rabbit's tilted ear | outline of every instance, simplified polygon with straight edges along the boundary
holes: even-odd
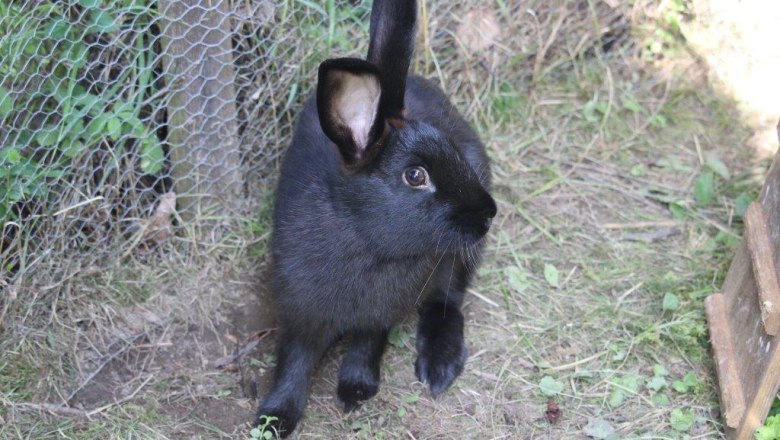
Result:
[[[385,121],[379,111],[379,104],[381,96],[381,89],[379,75],[377,68],[364,60],[348,58],[326,60],[320,65],[317,90],[317,105],[320,124],[325,134],[337,145],[346,165],[352,165],[358,163],[366,156],[366,152],[377,140],[381,136]]]

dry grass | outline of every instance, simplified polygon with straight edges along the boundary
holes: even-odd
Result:
[[[308,411],[296,438],[552,438],[586,438],[598,420],[610,425],[620,438],[718,438],[720,422],[702,307],[702,298],[719,287],[741,229],[740,204],[756,192],[766,163],[755,160],[745,144],[751,133],[735,119],[736,105],[709,87],[705,67],[674,30],[658,31],[669,26],[670,5],[654,6],[649,2],[556,1],[498,2],[491,7],[479,2],[426,2],[415,70],[438,79],[482,135],[494,160],[495,193],[500,213],[491,235],[485,262],[465,306],[470,361],[453,388],[435,401],[414,378],[413,320],[404,323],[384,359],[381,393],[352,414],[343,415],[334,394],[339,347],[327,356],[317,374]],[[266,393],[272,361],[273,334],[262,339],[233,372],[215,369],[212,364],[259,331],[274,328],[273,313],[264,290],[264,240],[268,232],[267,189],[259,216],[238,221],[237,233],[201,252],[178,252],[174,242],[166,252],[107,268],[84,269],[48,285],[36,285],[18,295],[12,327],[5,329],[0,365],[0,438],[247,438],[256,395]],[[693,191],[700,174],[725,163],[730,175],[715,178],[711,202],[705,203]],[[550,401],[561,410],[560,420],[552,424],[546,415]],[[673,384],[693,372],[695,382]],[[607,52],[601,48],[615,37]]]

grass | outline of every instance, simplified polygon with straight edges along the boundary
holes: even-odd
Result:
[[[750,130],[738,122],[736,103],[710,88],[701,66],[677,32],[655,33],[675,20],[670,11],[637,1],[612,9],[601,3],[560,0],[553,2],[499,2],[491,11],[505,30],[487,49],[475,50],[463,44],[470,29],[463,16],[478,3],[427,2],[415,70],[438,80],[481,134],[493,159],[494,189],[499,209],[480,274],[465,304],[470,361],[454,387],[435,401],[413,375],[415,321],[411,317],[395,330],[382,366],[382,389],[376,397],[351,414],[343,415],[334,395],[340,346],[326,357],[316,375],[310,402],[297,438],[613,438],[715,438],[721,427],[703,310],[703,297],[719,289],[741,232],[745,202],[755,197],[767,164],[744,147]],[[132,254],[115,266],[89,268],[19,291],[5,328],[0,366],[0,438],[247,438],[256,397],[262,397],[269,386],[274,334],[267,332],[234,372],[215,369],[212,364],[258,332],[275,328],[272,306],[268,301],[265,268],[273,180],[258,178],[253,214],[234,220],[235,228],[215,245],[184,246],[172,241],[160,252],[141,257]],[[353,8],[331,2],[281,3],[275,14],[298,20],[301,38],[317,41],[313,48],[287,38],[267,48],[281,58],[305,52],[285,92],[274,98],[286,125],[255,128],[283,146],[320,56],[364,50],[368,1]],[[605,22],[609,28],[631,28],[607,53],[598,49]],[[551,424],[550,405],[559,408],[561,417]],[[45,405],[57,405],[75,392],[66,410]],[[275,163],[258,161],[267,176]]]

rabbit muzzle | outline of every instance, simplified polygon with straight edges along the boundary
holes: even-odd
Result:
[[[495,201],[484,189],[480,194],[467,204],[463,205],[457,214],[455,220],[461,232],[468,241],[476,242],[486,235],[492,223],[492,219],[496,216],[497,208]]]

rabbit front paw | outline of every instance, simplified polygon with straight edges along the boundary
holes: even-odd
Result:
[[[463,369],[468,355],[468,350],[462,344],[457,355],[442,355],[433,351],[421,353],[417,359],[415,367],[415,373],[419,381],[429,385],[432,395],[435,397],[448,388]],[[453,350],[448,350],[445,352],[450,352]]]
[[[463,341],[463,317],[459,310],[448,307],[431,307],[421,318],[417,339],[418,356],[415,366],[415,372],[418,380],[429,385],[432,395],[435,397],[448,388],[463,369],[469,353]]]

